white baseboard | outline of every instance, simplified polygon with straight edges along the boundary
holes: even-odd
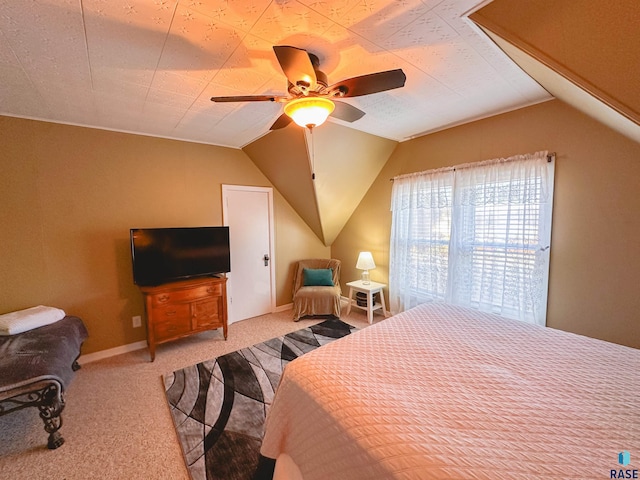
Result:
[[[78,363],[82,365],[107,358],[126,353],[137,350],[142,349],[147,347],[147,341],[141,341],[125,345],[80,356]]]
[[[82,365],[107,358],[145,348],[147,348],[147,341],[140,341],[134,343],[96,352],[80,356],[78,363]],[[276,307],[275,312],[281,312],[289,310],[293,308],[293,304],[291,303]]]
[[[289,310],[293,308],[293,304],[292,303],[288,303],[290,304],[287,304],[279,306],[276,307],[275,312],[281,312]]]

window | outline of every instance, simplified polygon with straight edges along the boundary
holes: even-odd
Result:
[[[394,181],[392,200],[392,229],[390,253],[390,296],[392,311],[398,312],[428,301],[443,301],[543,325],[546,321],[546,308],[553,186],[553,162],[548,162],[546,151],[533,154],[398,177]]]

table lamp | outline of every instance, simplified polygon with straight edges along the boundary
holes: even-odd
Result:
[[[371,252],[364,251],[366,252],[360,252],[359,255],[356,266],[356,268],[362,270],[362,275],[361,279],[363,284],[367,285],[371,283],[370,282],[369,270],[376,268]]]

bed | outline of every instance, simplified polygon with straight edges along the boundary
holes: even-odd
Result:
[[[73,316],[65,316],[56,322],[13,335],[0,336],[0,416],[28,407],[37,407],[44,424],[45,431],[49,434],[47,446],[52,450],[64,444],[64,440],[59,431],[62,424],[61,414],[65,405],[64,394],[72,379],[76,370],[80,368],[77,362],[82,344],[88,335],[84,324],[80,318]]]
[[[416,307],[300,357],[286,367],[267,418],[261,455],[276,460],[274,478],[318,479],[514,479],[623,478],[609,476],[612,470],[634,468],[618,463],[620,453],[640,457],[640,350],[452,306],[429,304]]]

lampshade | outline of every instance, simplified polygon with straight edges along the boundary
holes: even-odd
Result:
[[[284,107],[285,114],[292,118],[297,125],[304,127],[315,127],[321,125],[333,111],[335,107],[334,103],[330,100],[322,97],[304,97],[289,101]]]
[[[376,268],[371,252],[360,252],[357,262],[356,267],[358,269],[364,270],[368,270]]]
[[[363,284],[366,285],[370,284],[370,278],[368,270],[376,268],[371,252],[365,252],[360,252],[356,265],[357,269],[363,270],[361,279]]]

